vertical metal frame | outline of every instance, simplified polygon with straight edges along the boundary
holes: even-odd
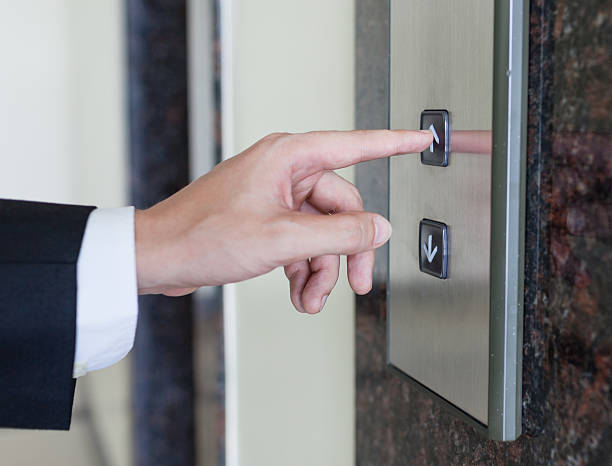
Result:
[[[493,135],[491,213],[491,270],[489,396],[488,437],[499,440],[515,440],[521,433],[523,306],[525,204],[526,104],[527,73],[528,21],[529,5],[528,0],[497,0],[495,6],[494,47]]]
[[[389,361],[389,343],[387,339],[387,362],[391,370],[437,401],[442,407],[490,438],[495,440],[512,441],[521,435],[522,370],[525,201],[527,64],[529,0],[495,0],[494,24],[493,119],[492,178],[491,187],[491,230],[489,364],[488,424],[484,425],[394,366]],[[387,320],[387,336],[389,331]]]

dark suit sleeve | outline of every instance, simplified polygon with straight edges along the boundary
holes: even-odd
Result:
[[[76,266],[87,219],[93,207],[73,206],[17,201],[0,200],[0,426],[43,429],[69,429],[75,384],[72,377],[75,347],[76,315]]]

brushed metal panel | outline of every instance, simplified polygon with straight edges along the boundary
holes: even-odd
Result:
[[[491,268],[489,398],[489,420],[487,430],[489,438],[500,440],[515,440],[521,434],[523,314],[524,294],[524,252],[526,184],[527,83],[527,67],[529,18],[529,0],[496,0],[495,21],[493,113],[491,216]]]
[[[451,132],[451,153],[449,166],[444,168],[421,165],[418,155],[397,157],[390,160],[390,219],[394,227],[389,256],[389,362],[486,426],[488,421],[491,204],[491,156],[485,153],[461,153],[453,151],[453,136]],[[433,108],[448,109],[453,131],[492,131],[494,2],[487,0],[391,0],[390,29],[390,128],[418,129],[420,111]],[[449,229],[449,279],[441,280],[420,272],[418,262],[418,224],[424,218],[445,222]]]

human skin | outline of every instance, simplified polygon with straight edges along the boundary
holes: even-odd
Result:
[[[348,279],[351,287],[358,295],[371,291],[374,249],[384,244],[391,236],[391,226],[385,218],[375,213],[365,212],[358,189],[332,171],[369,160],[420,152],[432,143],[432,133],[428,131],[378,130],[373,131],[334,131],[297,134],[271,134],[236,156],[221,163],[208,173],[167,199],[146,210],[136,210],[135,217],[136,258],[139,293],[178,296],[190,293],[200,287],[238,282],[261,275],[282,265],[289,280],[291,301],[299,312],[318,313],[338,280],[340,255],[346,255]]]

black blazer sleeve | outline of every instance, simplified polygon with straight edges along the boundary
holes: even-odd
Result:
[[[75,382],[72,377],[75,346],[76,316],[76,266],[87,219],[94,207],[72,206],[18,201],[0,200],[0,426],[5,427],[69,430]]]

